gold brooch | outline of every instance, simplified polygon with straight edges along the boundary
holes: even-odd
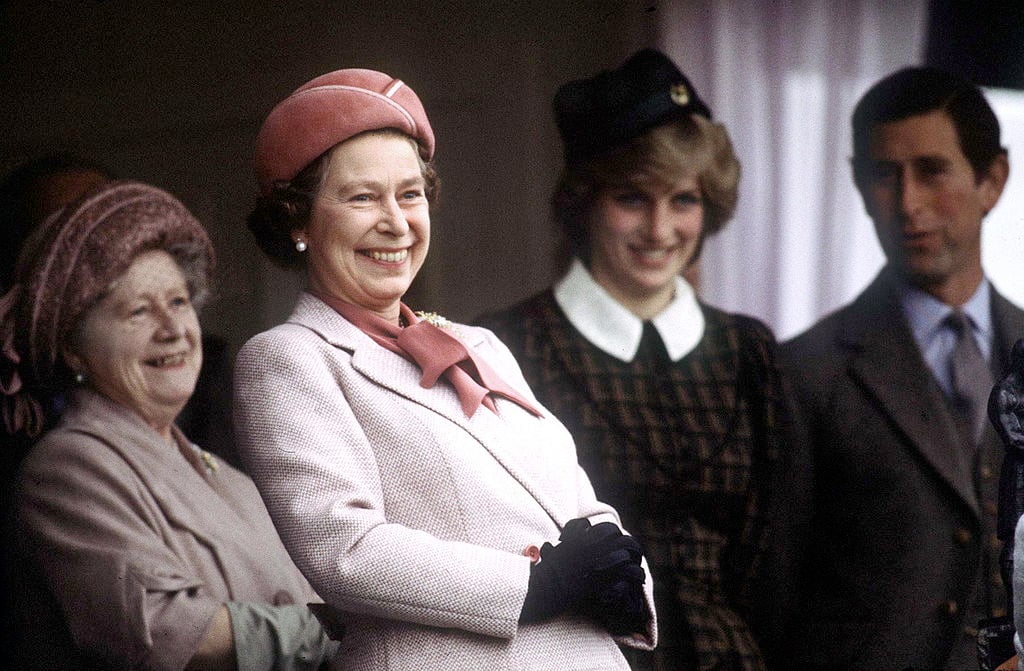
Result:
[[[435,312],[417,311],[414,314],[421,319],[439,328],[452,330],[454,333],[458,334],[459,330],[452,321],[442,316]]]
[[[213,455],[208,452],[204,450],[200,450],[200,456],[202,460],[206,466],[211,472],[215,472],[219,469],[219,465]]]
[[[686,106],[690,101],[690,94],[685,84],[679,83],[671,86],[670,89],[670,97],[674,103],[680,106]]]

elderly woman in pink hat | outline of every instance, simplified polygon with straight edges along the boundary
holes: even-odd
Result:
[[[328,614],[346,623],[340,654],[347,669],[627,669],[617,643],[650,649],[657,640],[650,585],[638,543],[620,530],[617,512],[596,499],[565,428],[534,397],[508,350],[487,330],[452,323],[432,313],[415,313],[401,301],[428,253],[431,205],[439,184],[431,163],[435,139],[419,99],[405,83],[377,71],[353,69],[333,72],[306,83],[271,111],[257,139],[256,172],[262,195],[248,222],[263,250],[282,266],[302,269],[308,284],[287,322],[253,338],[241,349],[236,368],[236,423],[241,453],[294,560],[326,603]]]
[[[58,422],[27,453],[17,480],[13,562],[17,629],[7,669],[160,669],[315,670],[331,658],[335,647],[305,604],[316,595],[286,554],[251,479],[191,443],[175,426],[175,419],[193,392],[202,360],[197,305],[203,301],[214,254],[206,232],[179,201],[160,189],[136,182],[109,182],[90,191],[47,221],[28,241],[17,270],[17,283],[0,301],[0,387],[6,430],[34,435],[44,427],[43,404],[56,393],[67,402]]]

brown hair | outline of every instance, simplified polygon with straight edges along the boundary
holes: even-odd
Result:
[[[567,263],[569,256],[575,255],[589,262],[589,221],[594,204],[603,190],[633,184],[641,177],[663,184],[675,183],[682,175],[692,174],[696,176],[703,197],[704,219],[701,241],[721,230],[733,214],[736,206],[740,166],[725,128],[699,115],[692,114],[654,128],[609,152],[583,163],[568,165],[563,169],[552,198],[552,210],[555,219],[561,227],[564,239],[560,259]],[[699,255],[699,247],[693,260]]]
[[[306,165],[291,181],[276,181],[270,195],[260,197],[254,209],[247,219],[247,224],[261,250],[277,265],[285,269],[300,269],[305,267],[305,256],[296,250],[291,236],[293,231],[304,228],[308,223],[313,203],[319,192],[326,174],[330,155],[339,143]],[[440,181],[432,161],[426,162],[421,158],[416,140],[396,129],[384,128],[364,132],[353,137],[368,135],[388,135],[408,139],[416,151],[416,155],[425,184],[425,195],[431,206],[436,203],[440,189]]]
[[[1000,145],[1000,126],[996,115],[978,86],[956,74],[929,67],[913,67],[900,70],[884,78],[871,87],[856,105],[851,121],[854,153],[853,164],[856,178],[859,183],[867,179],[866,170],[870,168],[869,151],[871,131],[881,124],[894,122],[935,111],[942,111],[949,115],[956,131],[961,151],[972,166],[976,180],[980,180],[987,172],[997,157],[1006,154],[1006,149]]]

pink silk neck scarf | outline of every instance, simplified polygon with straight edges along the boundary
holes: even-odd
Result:
[[[470,418],[482,404],[497,414],[492,395],[502,397],[517,404],[535,416],[543,415],[501,378],[483,359],[478,357],[457,338],[446,330],[417,317],[405,303],[400,303],[400,317],[408,326],[400,327],[361,307],[319,294],[314,294],[383,347],[418,365],[422,371],[421,388],[432,388],[442,374],[456,390],[464,414]]]

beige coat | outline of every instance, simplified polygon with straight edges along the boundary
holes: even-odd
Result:
[[[201,474],[179,450],[169,445],[136,414],[96,393],[78,389],[59,426],[44,436],[28,455],[18,480],[18,609],[29,627],[18,634],[23,662],[17,668],[181,669],[193,655],[215,612],[227,601],[283,605],[318,600],[288,557],[250,479],[225,464]]]
[[[304,294],[288,322],[253,338],[241,351],[236,366],[236,423],[242,455],[294,560],[327,603],[342,612],[348,627],[341,651],[347,669],[530,669],[628,669],[613,639],[594,622],[566,616],[541,625],[518,626],[530,574],[525,548],[556,540],[565,522],[578,517],[619,522],[614,510],[596,500],[590,482],[577,464],[573,441],[561,423],[547,412],[539,419],[509,401],[497,399],[498,415],[482,407],[470,419],[464,416],[454,391],[444,382],[429,390],[419,386],[419,368],[377,344],[319,300]],[[456,332],[508,382],[539,408],[510,353],[488,330],[459,325]],[[657,638],[654,619],[645,635],[622,641],[629,646],[650,647]],[[652,614],[651,581],[644,585]]]

